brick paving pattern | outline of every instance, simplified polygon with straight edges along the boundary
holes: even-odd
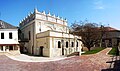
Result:
[[[26,62],[16,61],[11,59],[4,55],[1,55],[0,58],[0,71],[102,71],[100,70],[105,69],[109,68],[109,65],[111,64],[105,62],[112,60],[110,59],[112,58],[108,55],[105,54],[110,50],[111,50],[111,48],[107,48],[105,49],[100,52],[96,54],[88,55],[76,56],[72,57],[57,61],[45,62]]]

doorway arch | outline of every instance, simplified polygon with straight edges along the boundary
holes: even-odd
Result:
[[[45,47],[41,46],[40,45],[39,51],[39,55],[42,56],[43,56],[43,48]]]

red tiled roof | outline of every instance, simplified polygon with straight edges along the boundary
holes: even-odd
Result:
[[[110,27],[104,27],[108,30],[117,30],[117,29]]]
[[[116,29],[111,27],[105,27],[106,31],[120,31]]]

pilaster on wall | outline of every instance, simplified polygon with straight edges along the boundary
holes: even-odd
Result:
[[[79,55],[81,55],[82,43],[82,41],[79,41]]]
[[[76,52],[78,47],[77,48],[76,43],[77,39],[75,37],[74,40],[74,47]]]
[[[48,48],[50,49],[49,52],[49,57],[52,57],[53,55],[52,51],[52,47],[53,43],[52,42],[52,38],[51,37],[47,37],[48,41]]]
[[[32,48],[32,52],[34,55],[38,55],[37,54],[36,50],[37,52],[36,44],[36,18],[34,23],[33,24],[31,33],[32,31],[33,35],[32,33],[33,37],[33,40],[32,38],[33,42],[32,45],[33,43]]]

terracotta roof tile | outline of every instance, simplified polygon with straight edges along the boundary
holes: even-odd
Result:
[[[106,27],[104,28],[108,31],[117,31],[117,29],[110,27]]]

